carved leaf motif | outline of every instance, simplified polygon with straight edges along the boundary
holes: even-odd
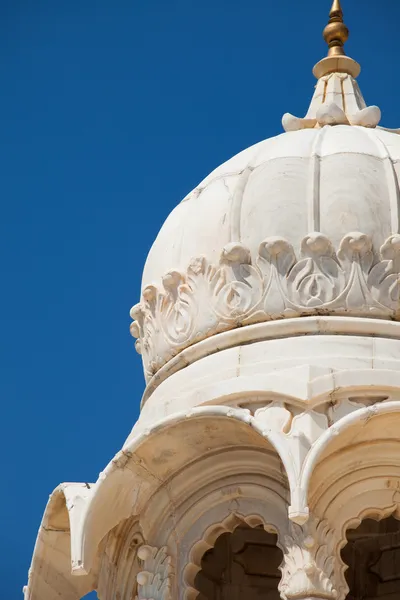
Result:
[[[379,123],[381,119],[381,111],[378,106],[372,105],[373,106],[366,107],[360,110],[349,117],[349,121],[351,125],[362,126],[366,127],[375,128]]]
[[[400,307],[400,235],[397,234],[390,237],[380,249],[382,261],[373,267],[369,275],[368,281],[368,285],[374,298],[383,305],[398,312]]]
[[[159,549],[149,546],[142,546],[138,552],[138,556],[143,562],[143,570],[137,575],[138,587],[138,593],[137,600],[172,600],[172,572],[171,559],[165,546]]]
[[[368,275],[373,262],[372,240],[365,233],[353,232],[345,236],[341,242],[338,254],[346,274],[347,285],[344,292],[346,305],[346,309],[356,309],[361,310],[367,307],[370,308],[375,304],[367,285]]]
[[[263,299],[264,311],[273,318],[277,316],[281,316],[286,312],[290,305],[287,296],[287,277],[291,269],[295,263],[295,256],[293,248],[284,238],[272,237],[264,240],[259,247],[259,255],[257,258],[257,264],[264,278],[265,284],[264,301]]]
[[[287,113],[282,117],[282,125],[286,132],[312,128],[316,126],[347,124],[372,128],[377,127],[381,119],[381,110],[376,106],[367,107],[357,83],[349,74],[331,73],[325,76],[320,77],[316,92],[306,117],[299,118]],[[326,97],[332,96],[326,90],[335,90],[335,95],[337,99],[337,89],[339,85],[342,90],[342,98],[332,102],[326,102]],[[325,91],[323,95],[320,85]],[[393,131],[397,133],[398,129]]]
[[[157,351],[162,350],[163,340],[160,340],[158,324],[157,306],[158,292],[156,286],[150,285],[144,289],[142,294],[143,298],[140,330],[142,335],[141,340],[141,349],[144,361],[145,369],[147,375],[152,375],[158,370],[158,362],[156,359]]]
[[[155,374],[160,367],[186,347],[211,335],[243,325],[285,317],[293,317],[322,312],[368,316],[375,313],[388,318],[400,318],[400,235],[392,235],[380,249],[381,260],[373,266],[374,256],[371,237],[359,232],[348,233],[341,242],[337,257],[329,240],[322,233],[314,232],[304,238],[301,247],[301,257],[297,263],[293,248],[285,239],[278,237],[267,238],[261,243],[254,265],[249,249],[239,242],[224,246],[218,266],[210,265],[203,256],[192,259],[186,272],[170,271],[163,279],[162,289],[150,284],[143,290],[141,303],[132,309],[131,314],[135,321],[131,326],[131,333],[136,339],[136,348],[142,355],[147,379]]]
[[[338,255],[343,264],[347,266],[347,272],[350,276],[350,268],[352,264],[357,263],[360,267],[363,273],[369,272],[373,261],[372,242],[369,236],[360,232],[351,232],[343,238],[340,244]]]
[[[149,349],[149,345],[151,344],[151,339],[157,331],[156,318],[157,296],[157,290],[155,286],[147,286],[143,291],[143,316],[142,320],[143,338],[143,345],[146,350]]]
[[[212,279],[211,285],[213,296],[213,302],[215,310],[221,317],[229,321],[235,321],[246,316],[255,306],[258,302],[262,294],[263,282],[258,271],[251,264],[251,259],[250,252],[244,245],[237,243],[231,243],[224,247],[220,260],[220,267]]]
[[[334,599],[338,596],[334,584],[335,575],[334,570],[335,562],[334,557],[335,543],[334,532],[330,530],[326,522],[312,518],[303,526],[292,523],[290,529],[290,535],[284,536],[284,559],[281,566],[282,578],[278,588],[284,600],[297,599],[305,600],[311,597]]]
[[[288,279],[288,285],[289,295],[293,302],[300,306],[308,308],[319,307],[334,300],[343,289],[345,284],[344,274],[336,258],[330,241],[323,234],[315,232],[306,237],[302,242],[301,248],[304,258],[297,263],[290,272]]]
[[[216,330],[220,319],[213,309],[212,304],[212,300],[210,291],[213,278],[217,269],[208,263],[204,256],[192,259],[189,265],[188,272],[187,282],[190,289],[190,300],[195,320],[197,326],[199,318],[201,318],[201,322],[200,326],[204,337],[206,337],[208,333]],[[196,335],[198,328],[195,328],[194,334]]]
[[[142,341],[144,337],[143,327],[144,313],[141,304],[137,304],[133,306],[130,312],[130,315],[133,320],[130,326],[130,332],[132,336],[136,339],[135,346],[136,350],[140,355],[142,352]]]
[[[161,318],[160,323],[169,339],[171,343],[178,344],[186,340],[190,335],[193,325],[193,313],[191,309],[190,296],[190,290],[186,284],[184,275],[176,271],[172,271],[163,277],[163,285],[166,293],[160,295],[160,308]]]

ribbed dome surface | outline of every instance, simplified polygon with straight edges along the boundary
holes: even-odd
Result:
[[[357,230],[371,236],[375,248],[379,249],[389,235],[398,232],[399,210],[400,136],[383,130],[343,125],[285,133],[259,143],[243,151],[216,169],[197,186],[172,212],[163,226],[148,256],[143,275],[143,288],[150,284],[159,284],[166,273],[172,270],[186,270],[192,257],[205,256],[213,265],[218,263],[223,246],[231,242],[242,242],[254,254],[264,238],[271,236],[285,237],[298,251],[302,240],[309,232],[318,231],[327,236],[336,249],[345,234]]]

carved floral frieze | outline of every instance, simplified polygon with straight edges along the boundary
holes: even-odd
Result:
[[[150,285],[144,288],[141,302],[132,308],[131,315],[134,320],[131,326],[131,334],[137,339],[136,348],[142,354],[147,377],[151,377],[165,363],[185,348],[212,335],[242,326],[277,319],[322,314],[380,317],[394,319],[399,318],[400,280],[400,234],[390,236],[378,252],[373,247],[371,237],[361,232],[352,232],[344,236],[336,252],[330,240],[323,233],[313,232],[304,238],[301,244],[300,256],[296,256],[293,246],[285,238],[269,237],[260,244],[257,256],[253,257],[249,249],[241,243],[230,243],[223,248],[218,265],[211,265],[204,256],[192,259],[185,273],[172,270],[164,276],[160,286]]]

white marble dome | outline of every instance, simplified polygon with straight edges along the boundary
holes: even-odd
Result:
[[[280,318],[324,314],[397,318],[399,305],[398,268],[400,264],[399,211],[400,139],[398,132],[377,127],[381,114],[377,107],[367,107],[356,82],[350,73],[331,73],[320,78],[307,115],[303,120],[286,114],[282,120],[286,133],[259,143],[233,157],[206,177],[169,215],[150,250],[143,274],[141,303],[132,309],[132,334],[138,338],[137,347],[142,354],[147,378],[151,377],[172,358],[186,348],[215,334],[238,327]]]
[[[197,186],[170,214],[160,231],[148,255],[143,274],[143,289],[152,284],[159,284],[170,270],[186,271],[193,257],[205,256],[212,265],[218,265],[222,249],[227,244],[239,242],[248,247],[252,255],[256,256],[261,242],[267,237],[276,236],[286,238],[298,253],[302,241],[310,232],[318,231],[327,236],[336,250],[345,235],[352,231],[360,231],[370,236],[378,250],[389,235],[397,231],[399,218],[398,194],[400,173],[400,136],[380,130],[346,125],[328,126],[320,129],[307,129],[286,133],[263,141],[241,152],[216,169]]]

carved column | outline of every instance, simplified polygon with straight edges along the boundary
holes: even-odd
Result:
[[[284,559],[281,566],[282,578],[278,588],[283,600],[320,600],[321,598],[334,600],[338,598],[338,588],[336,580],[336,574],[339,570],[336,565],[334,532],[330,529],[325,521],[319,521],[312,517],[303,527],[292,522],[289,534],[284,536],[283,543]]]

